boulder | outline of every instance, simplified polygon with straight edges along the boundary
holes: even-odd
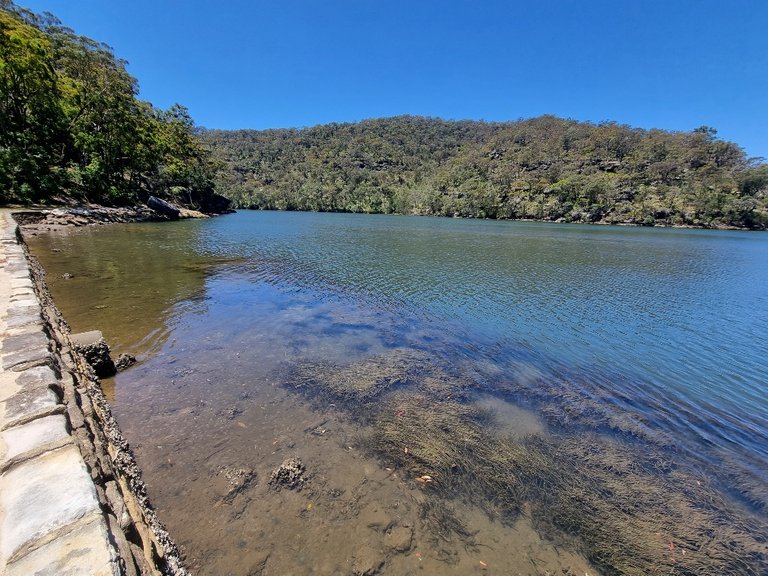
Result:
[[[159,213],[172,219],[178,219],[182,210],[174,205],[164,200],[152,196],[151,195],[147,201],[147,205],[152,209]]]
[[[219,194],[213,193],[202,198],[200,204],[201,211],[208,214],[218,214],[231,212],[231,208],[232,201],[228,198]]]

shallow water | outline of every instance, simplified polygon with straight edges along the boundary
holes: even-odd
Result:
[[[326,397],[315,387],[298,391],[291,385],[298,367],[308,373],[342,374],[350,365],[371,371],[382,366],[368,361],[407,352],[406,362],[443,375],[445,398],[455,397],[485,413],[482,430],[513,447],[533,437],[555,445],[568,438],[614,443],[652,463],[661,458],[715,490],[728,508],[763,530],[768,502],[768,371],[764,360],[768,345],[768,235],[740,232],[647,229],[356,215],[246,212],[206,221],[93,227],[29,239],[30,247],[46,268],[53,296],[75,332],[100,328],[116,353],[135,353],[141,362],[108,383],[117,419],[135,450],[159,513],[187,553],[190,566],[199,574],[348,573],[378,566],[386,574],[431,573],[598,573],[581,555],[587,554],[609,573],[612,569],[577,526],[555,535],[536,511],[535,496],[525,497],[518,511],[505,520],[443,480],[422,485],[415,470],[391,454],[369,449],[391,398],[428,388],[420,375],[374,397]],[[271,489],[269,474],[285,457],[296,454],[306,463],[309,479],[301,491]],[[443,534],[428,522],[429,499],[436,499],[462,521],[466,533]],[[700,548],[688,542],[688,555],[670,560],[683,575],[685,562]],[[732,573],[758,573],[766,551],[763,556]],[[658,547],[674,549],[673,538],[661,534]],[[435,410],[452,409],[438,393]],[[392,545],[410,533],[409,545]],[[245,471],[248,482],[238,481],[237,470]]]

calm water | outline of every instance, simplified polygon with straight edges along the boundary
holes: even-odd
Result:
[[[296,367],[333,365],[336,371],[405,350],[420,362],[470,383],[464,400],[493,413],[496,431],[509,437],[595,438],[670,461],[681,471],[706,480],[729,507],[763,530],[768,500],[768,235],[742,232],[649,229],[354,215],[245,212],[206,221],[97,227],[30,239],[31,250],[43,261],[54,297],[74,331],[101,329],[114,351],[138,354],[141,363],[106,384],[118,418],[145,471],[155,502],[199,573],[327,573],[350,568],[342,563],[345,542],[356,542],[349,556],[365,565],[361,547],[380,551],[384,573],[411,573],[415,566],[436,573],[467,573],[492,560],[509,573],[543,574],[550,569],[610,570],[610,566],[590,566],[578,553],[599,559],[599,555],[576,543],[573,557],[558,556],[531,523],[512,526],[527,548],[511,554],[504,525],[478,513],[467,499],[455,498],[456,513],[477,529],[481,553],[430,547],[422,511],[427,492],[403,472],[401,483],[391,482],[392,468],[357,445],[367,430],[352,408],[314,399],[284,386]],[[403,550],[378,541],[360,543],[360,521],[377,505],[393,516],[411,506],[415,507],[392,525],[411,531],[414,541]],[[275,497],[268,487],[269,470],[294,451],[316,468],[302,497],[284,490]],[[373,476],[382,487],[354,501],[359,510],[351,516],[328,494],[360,492]],[[253,471],[258,480],[232,496],[220,472],[234,468]],[[315,550],[285,542],[300,527],[321,544]],[[731,573],[759,573],[766,551],[746,564]],[[284,506],[301,507],[299,520],[275,520]],[[313,505],[335,512],[311,522]],[[195,502],[195,512],[175,513],[186,502]],[[679,569],[694,552],[688,554],[671,560]]]

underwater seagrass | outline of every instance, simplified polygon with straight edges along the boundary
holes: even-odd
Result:
[[[392,352],[349,364],[303,363],[289,367],[279,377],[286,387],[319,404],[341,408],[363,425],[361,442],[369,455],[394,468],[414,483],[428,479],[429,490],[420,510],[423,523],[440,539],[455,537],[472,547],[472,536],[451,511],[450,502],[457,499],[478,506],[491,516],[510,525],[520,513],[527,513],[544,536],[561,544],[576,547],[607,574],[692,576],[706,574],[759,576],[768,572],[768,527],[765,520],[726,499],[701,470],[686,467],[665,447],[631,434],[632,440],[583,430],[594,422],[579,420],[579,409],[569,411],[578,434],[561,425],[556,432],[515,438],[496,434],[492,414],[472,402],[474,392],[490,391],[469,376],[439,368],[426,353],[395,348]],[[566,386],[558,395],[565,402],[578,402],[578,398]],[[554,399],[550,412],[561,415],[567,408]]]

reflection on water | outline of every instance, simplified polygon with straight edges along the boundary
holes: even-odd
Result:
[[[168,336],[169,312],[183,314],[185,307],[184,302],[196,303],[204,299],[204,280],[221,262],[196,251],[200,229],[192,223],[183,222],[160,230],[155,225],[133,224],[118,224],[110,226],[108,232],[96,226],[28,238],[28,243],[33,254],[38,255],[45,268],[47,282],[57,301],[66,302],[67,319],[75,333],[99,328],[113,349],[139,356],[159,350]]]
[[[198,574],[413,573],[599,573],[576,552],[584,552],[605,572],[760,574],[766,565],[768,459],[765,351],[768,347],[768,238],[758,234],[635,229],[318,214],[246,213],[207,221],[94,228],[34,239],[30,247],[44,264],[54,298],[74,330],[101,329],[116,352],[139,354],[141,363],[115,379],[114,411],[142,466],[155,504]],[[271,471],[290,454],[302,457],[310,477],[303,491],[273,490],[268,482]]]

